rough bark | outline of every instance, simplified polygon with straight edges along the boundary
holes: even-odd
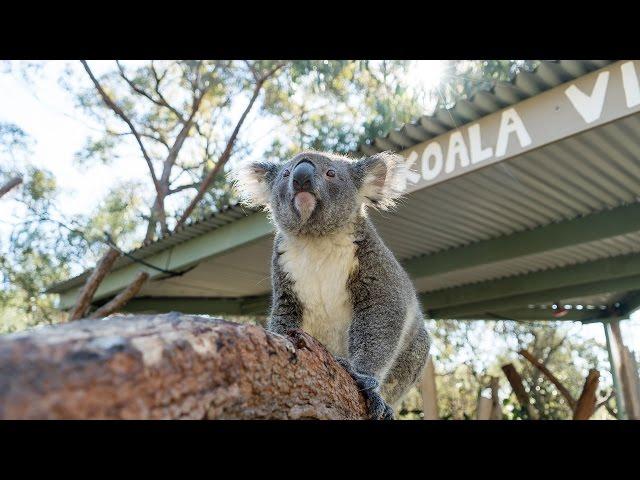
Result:
[[[599,371],[595,369],[591,369],[588,374],[581,394],[577,402],[574,410],[573,419],[576,420],[588,420],[594,413],[596,409],[596,393],[599,382]]]
[[[139,272],[133,282],[109,302],[99,308],[91,314],[89,318],[103,318],[122,309],[140,290],[149,277],[149,274],[145,272]]]
[[[116,260],[121,254],[111,247],[103,256],[98,263],[96,267],[88,278],[79,295],[75,305],[68,317],[68,321],[78,320],[84,317],[90,305],[94,295],[101,282],[108,273]]]
[[[514,392],[519,402],[526,410],[530,419],[537,419],[538,417],[535,411],[529,402],[529,396],[526,391],[523,384],[522,378],[513,365],[514,364],[507,364],[501,367]]]
[[[292,331],[288,338],[268,332],[258,326],[237,324],[217,319],[172,313],[163,315],[115,316],[106,320],[83,320],[0,337],[0,419],[357,419],[366,417],[365,401],[351,377],[317,341],[299,330]]]
[[[566,388],[540,360],[531,353],[525,350],[520,350],[519,354],[526,358],[529,362],[543,373],[556,387],[567,401],[572,411],[574,411],[576,406],[576,401],[571,394]]]
[[[11,190],[22,183],[23,181],[22,177],[17,176],[11,179],[4,184],[5,185],[0,186],[0,198],[10,191]]]

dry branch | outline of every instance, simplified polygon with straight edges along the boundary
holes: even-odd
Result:
[[[0,198],[10,191],[11,190],[22,183],[23,181],[22,177],[18,176],[17,176],[11,179],[10,179],[10,180],[0,187]]]
[[[102,318],[118,311],[132,299],[140,290],[149,277],[149,274],[145,272],[139,272],[133,282],[125,289],[110,301],[96,310],[89,318]]]
[[[84,317],[90,305],[94,295],[98,287],[104,278],[109,272],[115,261],[120,256],[119,252],[111,247],[103,256],[87,280],[79,296],[73,309],[69,314],[68,321],[77,320]]]
[[[229,138],[223,152],[218,159],[214,168],[210,170],[202,180],[196,194],[177,221],[174,231],[176,230],[186,222],[198,204],[202,199],[210,187],[213,181],[230,158],[241,128],[259,95],[266,81],[285,65],[284,63],[278,63],[275,67],[260,78],[258,78],[250,100],[236,124],[234,129]]]
[[[530,363],[543,373],[556,387],[563,396],[567,401],[572,411],[574,411],[576,406],[576,401],[570,393],[566,388],[548,369],[537,357],[531,353],[523,349],[518,352],[521,356],[527,359]]]
[[[115,316],[105,320],[83,320],[0,337],[0,419],[300,419],[358,419],[366,416],[365,401],[351,377],[317,341],[299,330],[293,331],[288,338],[268,332],[258,326],[237,324],[215,319],[171,313],[161,315]]]
[[[514,364],[507,364],[501,367],[514,392],[519,402],[526,410],[530,419],[537,419],[538,416],[529,401],[529,396],[524,387],[522,378],[513,365]]]
[[[573,420],[587,420],[593,415],[596,409],[596,393],[598,386],[600,373],[595,369],[591,369],[588,374],[581,394],[574,409]]]
[[[133,124],[131,120],[125,113],[106,92],[93,73],[85,59],[80,61],[102,99],[105,104],[122,120],[126,123],[137,142],[142,154],[145,159],[157,193],[160,194],[161,190],[153,165],[152,160],[147,151],[142,141],[141,136]]]

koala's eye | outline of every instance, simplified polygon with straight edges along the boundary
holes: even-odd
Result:
[[[283,177],[288,177],[290,175],[290,171],[287,169],[285,169],[283,173]]]
[[[332,178],[335,177],[336,173],[335,170],[332,169],[328,169],[326,173],[327,176]]]

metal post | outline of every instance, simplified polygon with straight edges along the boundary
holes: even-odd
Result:
[[[602,322],[605,334],[607,349],[610,365],[610,369],[613,381],[613,385],[615,396],[617,411],[617,417],[619,420],[626,419],[626,414],[624,406],[623,395],[621,389],[621,384],[619,376],[619,366],[618,366],[613,353],[612,348],[609,329],[610,327],[608,320]]]

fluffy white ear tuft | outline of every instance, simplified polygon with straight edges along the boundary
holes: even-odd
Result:
[[[231,173],[231,178],[237,191],[240,195],[241,201],[250,206],[268,206],[271,189],[271,183],[277,174],[278,168],[275,163],[266,161],[254,161],[250,162],[246,162],[235,169]]]
[[[356,181],[364,204],[383,210],[387,210],[395,205],[395,201],[400,197],[406,188],[408,170],[405,160],[402,156],[388,152],[382,152],[356,162],[354,166],[357,172]]]

